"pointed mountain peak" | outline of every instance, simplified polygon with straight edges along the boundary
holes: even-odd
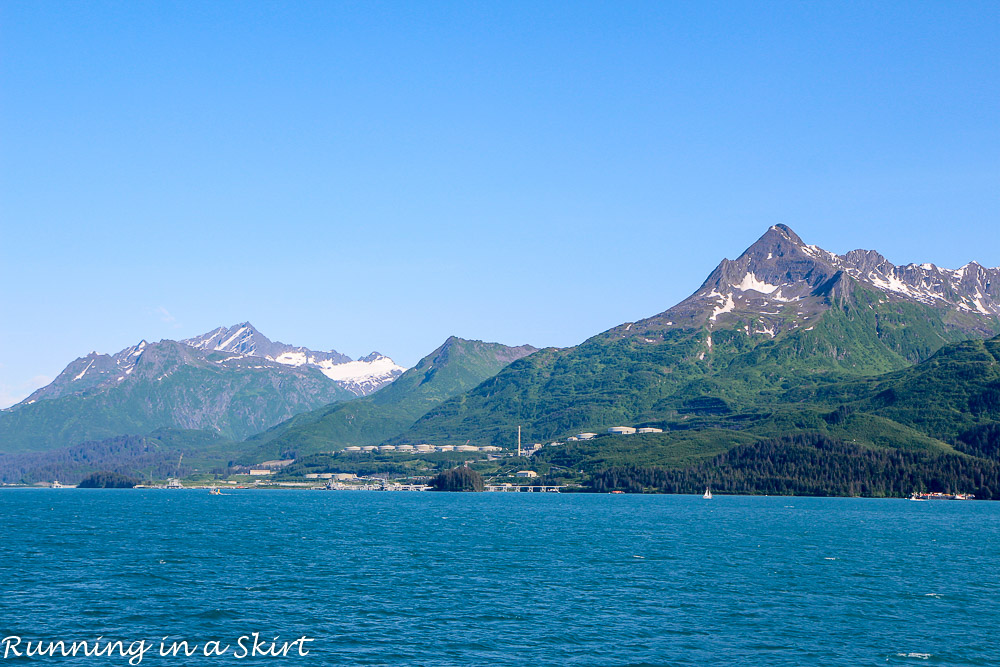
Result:
[[[837,256],[818,247],[805,244],[797,234],[783,223],[771,227],[735,260],[724,259],[703,284],[694,297],[714,297],[752,292],[762,295],[772,295],[778,300],[798,299],[838,273]]]
[[[228,328],[221,327],[197,337],[180,341],[186,345],[204,350],[211,350],[250,355],[260,352],[262,356],[266,356],[266,350],[272,346],[272,341],[255,329],[251,323],[247,321],[232,326]]]
[[[840,255],[806,243],[785,224],[770,226],[762,236],[735,260],[724,259],[692,296],[667,311],[646,320],[611,330],[618,336],[645,336],[658,327],[693,326],[715,327],[727,321],[743,322],[748,336],[756,330],[747,323],[749,318],[768,323],[764,330],[771,336],[781,328],[796,327],[839,300],[850,298],[855,282],[879,290],[890,298],[949,308],[975,317],[1000,315],[1000,271],[971,262],[957,270],[942,269],[931,263],[896,266],[877,251],[860,249]],[[785,316],[782,311],[794,309],[794,315]]]
[[[789,227],[787,225],[779,223],[769,228],[768,232],[764,236],[766,237],[768,233],[774,232],[781,236],[785,239],[797,245],[805,245],[801,238]]]
[[[788,255],[796,255],[802,252],[808,253],[807,248],[809,248],[793,230],[784,224],[779,224],[771,227],[737,259],[742,259],[746,257],[765,257],[771,259]]]
[[[463,339],[453,335],[451,335],[433,352],[431,356],[436,356],[442,354],[446,354],[454,347],[459,346],[463,343],[468,342]]]

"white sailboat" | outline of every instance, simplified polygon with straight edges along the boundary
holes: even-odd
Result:
[[[709,487],[706,487],[705,493],[703,494],[703,498],[706,499],[711,499],[712,495],[711,491]]]

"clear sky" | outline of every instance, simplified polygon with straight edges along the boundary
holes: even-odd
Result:
[[[777,221],[790,225],[806,241],[836,252],[873,247],[897,264],[928,261],[954,268],[973,260],[1000,266],[1000,3],[990,2],[293,2],[10,2],[0,6],[0,406],[13,403],[91,350],[112,353],[141,339],[181,338],[248,319],[273,340],[359,356],[376,349],[409,366],[452,334],[512,344],[569,346],[609,327],[660,312],[693,292],[723,257],[733,258]]]

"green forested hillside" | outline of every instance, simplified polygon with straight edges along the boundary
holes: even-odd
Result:
[[[819,314],[770,338],[746,334],[759,324],[749,318],[737,319],[724,327],[644,329],[640,335],[601,334],[574,348],[545,350],[515,363],[481,385],[434,408],[413,425],[397,441],[458,444],[470,439],[486,444],[509,445],[518,424],[530,440],[561,439],[579,431],[602,431],[613,425],[672,424],[686,426],[704,415],[706,401],[716,406],[709,411],[728,428],[769,421],[775,434],[787,425],[781,407],[803,401],[822,406],[855,399],[879,374],[902,369],[927,358],[947,343],[966,338],[965,329],[945,324],[954,315],[945,310],[922,304],[887,300],[857,284],[852,293],[839,292]],[[820,423],[805,410],[798,418]],[[893,419],[893,411],[872,412]]]
[[[700,493],[707,487],[717,493],[746,494],[893,497],[904,497],[913,492],[973,493],[979,499],[1000,498],[1000,461],[950,454],[941,455],[924,452],[870,449],[813,434],[782,437],[739,446],[702,463],[684,468],[667,469],[662,467],[633,465],[609,467],[595,473],[588,481],[588,487],[599,492],[618,490],[633,492]]]
[[[1000,464],[1000,337],[985,341],[965,341],[942,348],[929,359],[906,370],[824,385],[809,391],[793,390],[780,399],[739,411],[706,402],[701,409],[655,423],[666,431],[659,434],[606,436],[544,449],[535,456],[541,461],[583,471],[596,491],[613,489],[692,493],[707,484],[729,493],[785,493],[823,495],[904,495],[914,490],[972,492],[981,497],[1000,497],[997,475]]]

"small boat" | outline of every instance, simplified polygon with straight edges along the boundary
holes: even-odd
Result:
[[[706,487],[705,493],[703,494],[703,498],[706,499],[710,499],[713,497],[711,491],[709,487]]]
[[[970,500],[975,498],[974,494],[960,493],[947,493],[935,492],[927,493],[913,492],[909,499],[918,501],[935,500]]]
[[[210,491],[210,495],[214,495],[219,496],[223,495],[220,490],[221,489],[215,488],[211,488]]]

